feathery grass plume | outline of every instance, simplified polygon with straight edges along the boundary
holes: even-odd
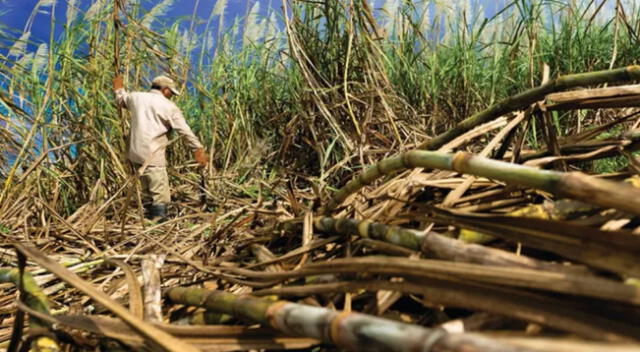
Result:
[[[39,7],[50,7],[55,5],[57,1],[58,0],[40,0],[37,4],[36,6]]]
[[[169,10],[173,4],[175,0],[164,0],[155,6],[143,17],[141,21],[141,25],[145,27],[150,28],[151,24],[159,17],[164,16]]]
[[[476,2],[473,10],[474,16],[475,17],[473,23],[472,33],[475,32],[479,32],[476,34],[481,35],[484,33],[484,29],[482,26],[486,26],[486,23],[484,23],[485,15],[485,7],[482,3]]]
[[[31,31],[31,28],[33,24],[38,13],[44,12],[39,9],[46,7],[50,7],[55,6],[57,0],[39,0],[34,7],[25,25],[25,30],[23,31]]]
[[[425,36],[427,36],[428,32],[430,31],[431,23],[431,13],[430,9],[432,2],[430,1],[424,1],[420,17],[419,18],[419,25],[418,27],[421,33]]]
[[[69,26],[74,22],[77,17],[78,12],[77,1],[78,0],[68,0],[67,5],[66,18],[66,22],[67,26]]]
[[[28,31],[23,33],[19,39],[12,45],[8,53],[8,57],[13,57],[18,58],[24,55],[26,51],[27,43],[29,40],[31,33],[32,32]]]
[[[240,19],[239,17],[235,17],[233,24],[232,23],[230,34],[229,41],[232,47],[236,44],[239,39],[240,32]],[[221,44],[225,44],[223,43],[221,42]]]
[[[30,68],[28,67],[33,64],[34,53],[28,53],[26,54],[21,56],[16,62],[16,66],[26,71]]]
[[[193,48],[193,41],[196,39],[191,36],[189,31],[186,29],[178,32],[178,39],[176,45],[176,51],[183,55],[187,55],[190,48]]]
[[[206,35],[206,41],[204,46],[203,49],[204,52],[213,48],[214,46],[214,35],[212,32],[208,32]]]
[[[46,43],[43,43],[39,45],[34,57],[32,69],[36,75],[47,65],[49,56],[49,51],[48,47]]]
[[[97,17],[104,9],[106,0],[95,0],[89,8],[85,14],[84,19],[91,21],[89,20],[100,19]]]
[[[198,61],[198,70],[201,70],[203,68],[205,56],[208,56],[210,50],[214,48],[215,39],[213,33],[210,28],[213,20],[216,15],[214,9],[210,13],[205,24],[204,28],[201,33],[201,44],[200,53]],[[223,26],[222,21],[219,21],[219,26]]]
[[[469,20],[472,15],[470,8],[471,4],[470,3],[471,0],[455,0],[451,2],[452,16],[452,26],[456,26],[451,28],[453,32],[458,36],[462,36],[462,38],[469,38]]]
[[[224,16],[224,14],[226,10],[228,0],[216,0],[216,2],[213,10],[213,14],[215,15]]]
[[[263,18],[259,20],[259,21],[257,29],[257,36],[254,41],[255,42],[259,42],[264,40],[266,35],[267,30],[269,23],[269,19],[267,18]]]
[[[439,2],[437,6],[438,12],[441,16],[442,28],[441,33],[442,39],[442,43],[446,44],[450,44],[450,40],[452,37],[452,33],[454,29],[453,24],[455,20],[455,9],[453,4],[446,2]]]
[[[388,17],[384,23],[383,28],[387,37],[393,37],[398,19],[398,15],[401,4],[400,5],[400,0],[386,0],[382,8],[383,13]]]
[[[278,25],[278,20],[274,11],[271,11],[268,17],[268,19],[265,23],[266,27],[265,42],[272,46],[279,46],[277,41],[278,37],[281,32],[280,28]]]
[[[245,21],[245,25],[243,35],[243,48],[251,44],[255,44],[260,38],[262,34],[261,31],[263,28],[262,22],[259,17],[260,7],[260,2],[256,1],[252,7]]]

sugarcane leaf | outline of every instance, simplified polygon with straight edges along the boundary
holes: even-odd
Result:
[[[129,298],[129,307],[131,311],[136,317],[140,318],[144,318],[144,302],[142,294],[142,289],[135,272],[131,266],[124,262],[120,260],[114,259],[105,259],[105,263],[119,267],[124,273],[128,288]]]
[[[623,275],[636,277],[640,276],[640,264],[637,260],[639,249],[637,236],[623,231],[609,232],[563,221],[547,220],[480,214],[460,213],[432,208],[432,216],[423,219],[449,224],[461,228],[470,229],[536,248],[552,252],[591,266],[612,271]]]
[[[35,248],[26,246],[19,244],[15,244],[16,249],[32,260],[37,263],[77,289],[88,295],[96,301],[104,306],[119,317],[129,325],[134,331],[155,344],[163,350],[172,352],[187,351],[197,352],[200,350],[161,331],[155,327],[139,319],[125,308],[113,300],[103,292],[99,291],[74,273],[70,271]]]

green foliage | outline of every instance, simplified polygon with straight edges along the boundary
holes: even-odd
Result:
[[[623,171],[629,165],[628,159],[624,156],[617,156],[613,157],[594,160],[592,168],[594,173],[600,174],[609,173],[613,173]]]

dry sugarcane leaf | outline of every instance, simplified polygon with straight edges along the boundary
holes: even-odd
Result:
[[[488,214],[466,213],[441,209],[429,208],[436,215],[440,216],[450,215],[454,218],[462,218],[477,219],[491,221],[513,227],[519,226],[533,226],[532,231],[547,231],[548,235],[546,237],[554,239],[560,242],[571,243],[577,243],[577,241],[583,241],[586,243],[595,243],[635,252],[640,251],[640,238],[628,231],[603,231],[595,228],[577,224],[570,222],[544,218],[528,217],[518,217]],[[572,213],[592,209],[589,205],[578,202],[569,202],[563,203],[560,200],[558,209],[552,209],[554,217],[563,212]],[[521,221],[525,223],[518,223]]]
[[[640,135],[632,134],[623,138],[618,138],[601,140],[597,139],[561,144],[560,149],[561,154],[568,156],[572,156],[574,154],[583,154],[592,152],[607,147],[617,147],[615,148],[631,151],[637,150],[639,146]],[[521,154],[520,161],[525,162],[532,159],[542,158],[546,156],[550,156],[550,152],[546,149],[538,152],[529,152],[522,155]],[[601,158],[618,155],[613,151],[601,153],[598,157]]]
[[[591,266],[612,271],[623,275],[635,277],[640,276],[640,264],[637,259],[640,248],[640,237],[625,231],[609,232],[586,226],[573,224],[565,221],[560,221],[481,214],[459,213],[435,208],[431,210],[433,216],[426,219],[488,234],[515,242],[519,242],[532,247],[552,252]]]
[[[537,323],[561,330],[577,334],[586,338],[607,341],[630,341],[640,339],[640,334],[637,326],[630,326],[624,317],[615,317],[595,312],[592,304],[579,304],[572,300],[563,300],[538,294],[491,285],[482,285],[471,282],[416,279],[410,281],[400,282],[393,282],[377,280],[339,282],[261,290],[252,294],[262,296],[266,295],[293,296],[308,294],[348,292],[356,292],[363,289],[373,291],[384,290],[424,295],[424,300],[432,305],[439,305],[477,310]]]
[[[297,349],[308,348],[320,342],[314,339],[301,337],[290,337],[266,328],[252,328],[244,326],[229,326],[225,325],[215,326],[210,325],[204,326],[185,326],[162,324],[152,324],[157,328],[167,333],[180,338],[204,351],[228,351],[250,349]],[[135,349],[142,349],[147,346],[144,339],[137,334],[131,332],[130,327],[117,319],[100,315],[87,316],[79,315],[68,315],[50,316],[33,310],[21,303],[20,309],[52,324],[77,330],[84,331],[118,340]]]
[[[561,156],[560,146],[558,140],[556,127],[553,123],[551,113],[545,110],[538,113],[538,117],[539,116],[542,123],[542,129],[545,140],[546,140],[547,148],[551,152],[553,156]],[[563,160],[559,160],[555,162],[554,161],[555,169],[559,169],[565,172],[568,170],[566,164]]]
[[[522,111],[517,113],[516,117],[511,121],[495,136],[492,139],[482,150],[479,155],[485,157],[487,157],[509,133],[521,123],[524,119],[528,118],[530,111]],[[455,189],[454,191],[450,192],[442,203],[442,206],[449,207],[455,203],[470,187],[477,178],[473,176],[467,176],[464,182]]]
[[[306,246],[300,247],[291,251],[286,254],[274,259],[250,265],[245,268],[249,269],[262,266],[280,262],[297,257],[305,253],[324,246],[328,244],[336,241],[341,236],[335,236],[325,239],[321,239],[315,240],[311,243]]]
[[[161,292],[161,287],[162,285],[160,271],[164,263],[166,256],[165,254],[158,255],[152,254],[143,259],[141,266],[144,285],[144,316],[145,320],[153,322],[162,322]]]
[[[440,151],[449,151],[453,150],[475,138],[485,135],[492,130],[506,126],[508,122],[506,117],[499,117],[499,118],[481,125],[473,129],[449,142],[438,149]]]
[[[331,233],[336,232],[345,235],[351,235],[356,234],[366,239],[372,238],[391,243],[403,250],[399,255],[409,255],[420,251],[435,258],[458,262],[465,262],[496,266],[510,266],[561,272],[588,273],[586,268],[579,266],[567,266],[517,255],[503,250],[472,244],[446,237],[435,232],[426,230],[420,231],[394,226],[390,226],[365,220],[361,221],[353,219],[337,219],[325,217],[316,219],[316,227],[319,231]],[[393,253],[398,253],[396,249]]]
[[[311,242],[313,238],[313,213],[310,211],[306,211],[303,218],[302,244],[303,247],[308,246]],[[300,267],[306,263],[309,257],[308,253],[304,253],[298,264],[294,268],[294,270]]]
[[[561,156],[550,156],[536,159],[532,159],[525,162],[524,165],[538,167],[542,167],[550,163],[557,161],[568,161],[587,160],[591,159],[595,157],[599,157],[603,154],[613,151],[617,150],[619,147],[612,145],[610,146],[606,146],[586,153]]]
[[[99,315],[90,316],[78,315],[66,315],[52,316],[34,310],[23,304],[19,304],[19,309],[42,320],[54,325],[58,329],[65,327],[81,331],[89,332],[95,334],[118,340],[136,349],[140,349],[145,346],[145,339],[137,333],[132,332],[131,328],[117,319],[111,317]]]
[[[170,335],[163,332],[138,318],[121,305],[114,301],[104,293],[97,290],[78,276],[51,259],[35,248],[26,246],[19,244],[15,244],[16,249],[35,262],[50,271],[61,279],[89,296],[96,301],[104,306],[115,314],[128,324],[131,328],[146,339],[153,342],[163,350],[173,352],[187,352],[191,351],[196,352],[198,349]]]
[[[11,333],[11,337],[7,351],[10,352],[16,352],[21,344],[25,322],[25,315],[23,311],[16,312],[15,320],[14,320]],[[19,269],[18,280],[18,290],[20,294],[16,303],[21,304],[25,296],[24,281],[24,277],[26,262],[25,256],[19,253],[18,254]]]
[[[624,86],[619,86],[603,88],[587,89],[562,92],[549,94],[545,97],[545,101],[549,101],[555,104],[579,102],[583,100],[601,98],[621,96],[640,95],[640,85],[622,85]]]
[[[452,333],[458,332],[458,333],[478,331],[489,330],[495,330],[510,324],[519,323],[499,315],[487,313],[475,313],[470,316],[444,322],[438,326]]]
[[[338,258],[328,262],[320,262],[307,265],[304,269],[310,271],[330,271],[336,273],[365,273],[388,274],[397,277],[421,277],[445,280],[470,280],[482,283],[535,289],[545,291],[597,298],[621,302],[640,306],[640,288],[591,275],[553,272],[525,268],[490,266],[467,263],[409,258],[370,256],[372,257]]]
[[[612,128],[617,125],[622,124],[639,115],[640,111],[636,111],[634,112],[615,119],[609,122],[585,131],[575,134],[566,136],[561,139],[560,144],[563,145],[568,145],[577,143],[585,141],[589,139],[594,140],[592,139]]]
[[[105,262],[116,266],[122,269],[125,274],[129,295],[129,308],[134,315],[139,318],[143,318],[144,310],[142,291],[141,286],[134,271],[131,266],[120,260],[114,259],[106,259]]]
[[[578,351],[583,352],[637,352],[638,348],[637,344],[627,343],[604,343],[585,340],[580,340],[573,338],[533,337],[525,336],[514,336],[507,334],[501,335],[497,333],[489,335],[500,341],[514,345],[530,348],[537,351],[574,352]]]
[[[277,262],[273,264],[263,264],[269,262],[274,262],[277,258],[268,248],[262,245],[252,244],[250,248],[253,254],[259,262],[258,264],[265,266],[265,270],[269,272],[280,272],[284,270],[283,266]]]
[[[409,256],[417,254],[417,252],[407,248],[393,244],[382,241],[366,238],[362,238],[355,243],[360,244],[371,248],[376,251],[389,255],[396,256]]]
[[[546,108],[550,111],[569,110],[590,109],[619,108],[627,108],[640,106],[640,95],[632,95],[617,97],[599,98],[585,99],[580,101],[549,105]]]

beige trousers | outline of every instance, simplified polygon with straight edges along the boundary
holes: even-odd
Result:
[[[152,204],[167,204],[171,201],[169,182],[166,167],[152,166],[148,166],[140,178],[142,186],[143,200],[146,202],[151,201]],[[136,169],[140,168],[142,165],[135,165]]]

